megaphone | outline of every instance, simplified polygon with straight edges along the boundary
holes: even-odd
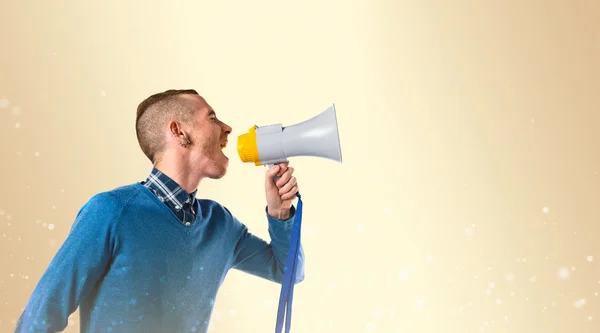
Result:
[[[290,157],[305,156],[324,158],[342,163],[342,157],[335,105],[334,103],[323,112],[305,121],[285,127],[281,124],[275,124],[263,126],[252,126],[248,132],[239,136],[237,147],[239,158],[245,163],[253,163],[258,166],[263,165],[271,165],[287,162]]]
[[[285,127],[281,124],[275,124],[264,126],[252,126],[248,132],[239,136],[237,148],[240,159],[246,163],[253,163],[258,166],[265,165],[271,167],[277,164],[287,162],[290,157],[305,156],[324,158],[341,163],[342,157],[336,116],[335,103],[328,108],[314,117],[300,123]],[[278,309],[276,327],[276,333],[280,333],[284,324],[284,317],[287,311],[287,317],[285,323],[285,332],[289,333],[291,325],[291,306],[295,281],[297,262],[300,245],[300,230],[303,204],[300,194],[296,193],[298,201],[290,242],[283,279]]]

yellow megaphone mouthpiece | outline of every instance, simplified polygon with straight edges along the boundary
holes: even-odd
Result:
[[[258,147],[256,137],[256,132],[257,126],[254,126],[249,129],[249,132],[241,135],[238,138],[237,148],[240,159],[245,163],[253,162],[257,166],[261,165],[258,151]]]

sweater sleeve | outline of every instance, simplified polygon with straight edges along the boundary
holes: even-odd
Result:
[[[265,212],[268,224],[268,230],[270,237],[270,243],[261,238],[251,233],[245,225],[233,218],[241,227],[241,234],[235,248],[232,268],[281,284],[283,280],[284,273],[284,269],[287,259],[295,216],[295,207],[292,205],[290,217],[285,220],[276,219]],[[304,252],[301,241],[299,246],[295,284],[304,280]]]
[[[79,211],[66,239],[53,258],[36,286],[16,324],[15,333],[36,332],[61,332],[66,328],[69,316],[74,312],[99,279],[109,264],[113,243],[113,227],[116,207],[108,196],[94,195]]]

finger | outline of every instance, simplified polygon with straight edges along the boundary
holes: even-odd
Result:
[[[290,179],[285,185],[281,186],[279,190],[279,194],[282,195],[289,191],[297,184],[297,180],[296,177],[292,176]]]
[[[288,183],[291,178],[294,171],[295,170],[291,167],[289,167],[280,177],[280,178],[276,183],[277,187],[282,187],[287,183]]]
[[[285,201],[285,200],[289,200],[293,198],[296,194],[298,192],[299,188],[298,184],[296,183],[290,191],[286,193],[281,196],[281,199]]]

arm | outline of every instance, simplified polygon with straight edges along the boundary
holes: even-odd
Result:
[[[281,284],[283,280],[284,272],[284,267],[286,263],[295,214],[295,209],[292,205],[288,218],[284,220],[280,220],[266,213],[268,224],[268,230],[270,237],[270,243],[250,233],[247,227],[240,222],[233,218],[241,227],[241,234],[234,251],[234,258],[232,268]],[[297,269],[295,283],[303,282],[304,276],[304,253],[301,242],[298,253]]]
[[[114,206],[107,203],[107,197],[96,195],[85,204],[78,213],[68,236],[63,244],[59,249],[39,281],[17,323],[14,333],[37,332],[61,332],[66,328],[69,316],[76,310],[82,300],[94,286],[108,266],[111,254],[112,244],[112,219],[114,215]]]

